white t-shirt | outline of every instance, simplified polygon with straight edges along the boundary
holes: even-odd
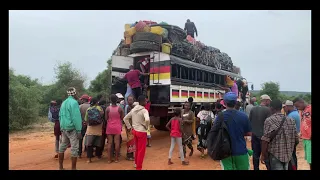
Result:
[[[213,120],[214,119],[214,115],[212,111],[201,110],[198,114],[197,117],[201,120],[205,119],[209,114]]]

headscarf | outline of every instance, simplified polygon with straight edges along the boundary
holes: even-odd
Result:
[[[69,88],[70,90],[67,91],[68,96],[72,96],[76,95],[76,89],[73,87]]]

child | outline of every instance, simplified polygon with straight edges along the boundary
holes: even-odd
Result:
[[[184,156],[182,141],[182,136],[181,123],[182,121],[180,117],[181,115],[181,110],[179,109],[175,109],[174,112],[174,117],[170,119],[171,120],[167,123],[166,127],[170,132],[171,140],[171,144],[169,152],[168,166],[174,163],[171,161],[172,155],[176,141],[178,145],[180,153],[180,158],[182,162],[182,165],[187,165],[190,163],[185,161]]]

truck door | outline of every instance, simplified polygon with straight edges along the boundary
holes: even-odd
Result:
[[[120,93],[124,96],[126,92],[127,86],[125,82],[121,81],[118,80],[121,79],[122,79],[129,70],[129,66],[132,65],[134,60],[133,57],[117,56],[114,55],[113,57],[112,55],[111,70],[112,85],[111,92],[112,94],[119,93]]]

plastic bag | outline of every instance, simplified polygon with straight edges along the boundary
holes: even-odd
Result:
[[[143,32],[150,32],[151,30],[151,28],[149,26],[145,26],[143,30]]]
[[[146,23],[142,21],[139,21],[135,26],[136,31],[139,32],[143,32],[146,25]]]
[[[125,31],[129,30],[131,26],[130,24],[125,24]]]
[[[168,23],[161,21],[163,22],[161,22],[158,24],[164,25],[168,25]]]
[[[196,42],[194,38],[192,38],[189,34],[186,39],[188,40],[188,42],[194,45]]]
[[[155,27],[151,27],[151,33],[158,34],[158,35],[162,35],[164,32],[164,28],[163,28],[159,26],[153,26]]]
[[[164,38],[168,38],[168,30],[164,28],[163,29],[163,33],[161,34]]]

